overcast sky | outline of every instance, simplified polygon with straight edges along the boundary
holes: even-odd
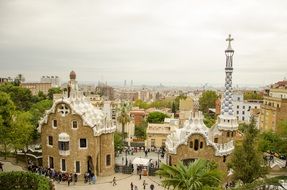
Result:
[[[287,77],[287,0],[281,0],[179,0],[44,0],[0,0],[0,77],[14,76],[19,73],[23,73],[27,81],[39,81],[42,75],[59,75],[62,81],[67,81],[70,70],[76,70],[78,81],[96,81],[101,80],[113,83],[123,84],[123,80],[133,80],[135,84],[192,85],[205,84],[224,84],[225,50],[227,46],[226,38],[230,32],[235,40],[231,43],[235,51],[233,82],[239,86],[257,84],[262,85],[276,82]]]

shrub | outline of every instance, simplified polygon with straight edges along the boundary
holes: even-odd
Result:
[[[30,172],[14,171],[12,172],[4,172],[0,173],[0,190],[12,190],[16,189],[27,190],[52,190],[53,186],[49,179],[43,176],[38,175]]]

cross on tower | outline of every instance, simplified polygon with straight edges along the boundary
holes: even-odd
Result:
[[[229,37],[225,40],[229,42],[228,47],[228,49],[232,49],[231,46],[231,41],[235,40],[232,38],[231,39],[231,34],[229,34]]]

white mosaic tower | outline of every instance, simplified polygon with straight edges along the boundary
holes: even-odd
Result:
[[[232,82],[233,64],[233,57],[234,51],[231,46],[231,41],[233,40],[231,37],[231,35],[228,36],[230,37],[225,40],[229,42],[228,47],[225,51],[226,59],[226,64],[225,71],[226,75],[225,80],[225,87],[224,100],[222,104],[221,110],[221,114],[226,115],[226,114],[231,115],[233,115],[232,96]]]
[[[233,63],[233,57],[234,51],[231,46],[231,41],[235,40],[233,39],[230,34],[229,37],[225,40],[228,41],[228,46],[226,50],[225,49],[226,60],[226,64],[225,71],[226,75],[225,80],[225,90],[223,99],[221,107],[221,115],[219,116],[218,127],[220,129],[225,130],[229,130],[234,131],[232,130],[237,130],[238,126],[237,118],[235,117],[233,112],[232,97],[232,83]]]

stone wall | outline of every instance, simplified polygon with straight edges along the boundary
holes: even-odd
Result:
[[[211,146],[207,146],[206,143],[205,139],[202,135],[198,134],[195,134],[190,136],[187,142],[187,145],[183,144],[178,147],[177,150],[176,154],[168,154],[169,161],[171,165],[175,165],[180,161],[191,159],[204,159],[216,162],[218,165],[219,169],[225,172],[227,172],[227,166],[226,164],[228,160],[228,156],[226,157],[225,158],[225,162],[223,162],[224,157],[216,156],[215,155],[215,149]],[[195,144],[194,142],[196,138],[199,142],[198,150],[196,151],[194,148]],[[193,148],[190,148],[190,143],[192,142],[193,144]],[[203,144],[202,148],[200,148],[200,142],[204,143]]]
[[[43,167],[49,167],[49,156],[53,157],[54,161],[54,169],[57,171],[61,171],[61,159],[66,159],[66,171],[70,173],[75,173],[76,161],[80,161],[80,171],[79,175],[83,176],[83,175],[88,169],[88,157],[91,157],[94,169],[94,173],[97,175],[109,175],[113,173],[114,165],[114,157],[113,134],[104,134],[97,137],[93,135],[93,129],[88,126],[84,126],[81,118],[79,115],[70,113],[64,117],[60,113],[56,111],[56,113],[52,113],[48,116],[48,120],[47,124],[43,124],[41,131],[41,139],[43,158]],[[58,143],[59,134],[63,132],[67,133],[70,137],[69,146],[69,155],[65,156],[59,154]],[[105,167],[105,163],[104,159],[106,154],[111,154],[111,166]],[[87,139],[87,148],[80,148],[80,141],[81,137]],[[78,121],[78,128],[73,130],[72,126],[72,121],[76,121],[74,120]],[[48,136],[53,136],[53,146],[48,145]],[[57,121],[57,127],[52,127],[52,122],[55,118]]]

